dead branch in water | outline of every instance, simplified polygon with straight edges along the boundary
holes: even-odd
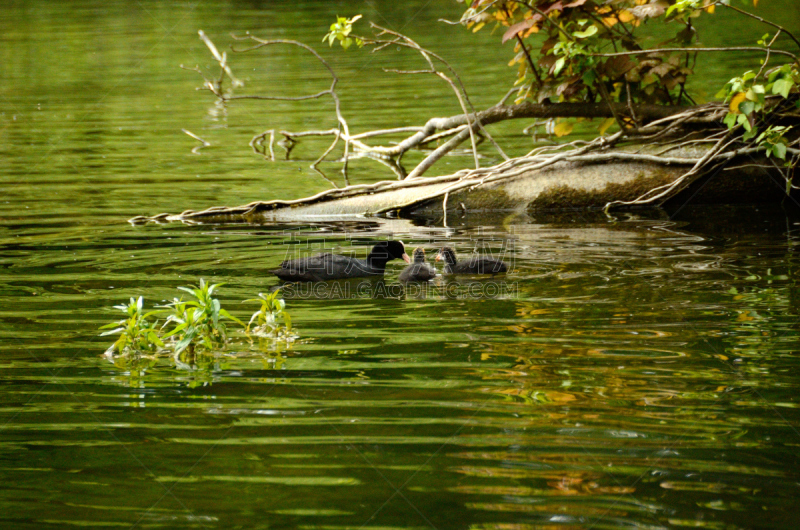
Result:
[[[568,144],[540,147],[521,157],[510,159],[494,166],[463,170],[447,176],[388,181],[327,190],[306,198],[291,200],[258,201],[234,208],[218,207],[196,212],[189,210],[175,217],[167,214],[130,219],[134,223],[175,219],[201,221],[206,218],[222,216],[238,216],[245,220],[260,213],[273,211],[281,208],[307,205],[336,200],[436,184],[442,186],[430,193],[414,196],[410,202],[388,206],[369,212],[373,214],[383,214],[440,199],[446,206],[448,196],[460,191],[479,189],[484,186],[545,169],[559,162],[575,162],[585,164],[598,164],[616,161],[638,162],[683,166],[689,169],[670,183],[654,188],[633,201],[612,201],[605,208],[628,205],[660,204],[686,187],[711,168],[722,167],[732,160],[763,153],[763,148],[741,142],[737,129],[731,130],[720,129],[714,144],[710,149],[701,149],[697,156],[664,156],[678,146],[693,146],[692,142],[681,135],[682,141],[670,145],[667,141],[683,130],[682,126],[687,123],[706,123],[725,109],[723,105],[707,105],[652,122],[638,131],[641,137],[657,142],[665,143],[670,147],[656,154],[613,148],[625,146],[626,131],[588,141],[577,140]],[[800,138],[796,138],[787,151],[795,161],[800,157]],[[702,146],[705,139],[701,138],[694,146]],[[787,182],[791,183],[790,175],[786,175]]]
[[[539,104],[528,101],[510,105],[505,103],[510,93],[494,106],[481,111],[475,110],[457,73],[444,58],[424,48],[408,37],[373,24],[377,37],[359,37],[379,51],[389,46],[399,46],[414,50],[422,56],[428,65],[428,69],[412,70],[384,70],[400,74],[427,74],[434,75],[445,81],[457,97],[463,113],[454,116],[430,118],[423,126],[384,129],[352,134],[343,113],[336,89],[339,79],[330,65],[313,48],[297,41],[281,39],[265,40],[249,34],[232,37],[237,41],[253,41],[255,45],[241,49],[232,48],[234,53],[246,53],[273,45],[289,45],[303,48],[313,55],[324,67],[332,78],[330,88],[316,93],[298,96],[250,95],[233,95],[233,89],[241,84],[233,75],[225,54],[213,53],[216,48],[205,34],[200,35],[220,64],[220,78],[213,80],[206,79],[203,88],[210,91],[223,102],[245,99],[291,101],[301,101],[328,96],[333,100],[338,128],[300,131],[269,129],[253,137],[249,143],[253,151],[270,160],[275,161],[275,135],[281,135],[288,152],[301,138],[333,136],[332,144],[310,165],[315,169],[333,150],[340,140],[344,142],[343,173],[347,175],[347,162],[355,156],[365,156],[385,163],[401,178],[420,177],[437,162],[469,138],[476,167],[480,168],[477,147],[479,137],[487,138],[506,161],[508,157],[494,140],[484,126],[515,119],[550,119],[560,117],[604,118],[634,115],[644,124],[688,111],[693,114],[683,123],[717,123],[724,114],[724,107],[704,106],[697,107],[620,103],[573,103]],[[407,152],[446,138],[450,138],[431,152],[411,172],[406,172],[399,161]],[[412,133],[404,139],[392,144],[368,145],[365,140],[403,133]],[[626,136],[647,133],[647,127],[641,130],[629,129]],[[232,79],[231,89],[224,90],[224,78],[226,74]],[[443,64],[450,76],[435,67],[434,61]],[[715,112],[692,113],[698,109],[713,109]],[[391,38],[379,38],[386,35]]]
[[[134,218],[132,222],[158,221],[168,218],[195,220],[224,215],[247,217],[272,210],[436,184],[440,186],[430,193],[417,194],[407,203],[390,205],[369,213],[378,214],[440,199],[445,208],[451,194],[481,187],[544,169],[561,162],[589,164],[623,161],[685,166],[687,170],[672,182],[655,187],[634,200],[609,202],[606,207],[652,204],[662,204],[713,168],[722,168],[732,160],[746,156],[768,153],[765,142],[746,139],[741,136],[743,124],[726,128],[721,121],[734,110],[725,103],[692,106],[633,103],[628,89],[626,102],[614,102],[605,94],[600,102],[572,103],[506,103],[511,91],[493,107],[479,111],[474,108],[458,75],[447,61],[404,35],[373,24],[376,36],[356,38],[374,47],[373,53],[394,45],[413,50],[423,58],[428,68],[412,70],[383,69],[388,72],[404,75],[429,74],[442,79],[455,94],[462,112],[454,116],[430,118],[423,125],[375,130],[352,134],[344,115],[336,89],[339,79],[330,65],[312,48],[298,41],[281,39],[265,40],[251,35],[233,36],[234,40],[253,42],[252,46],[232,51],[245,53],[275,45],[296,46],[308,51],[322,64],[332,78],[329,88],[316,93],[297,96],[234,95],[234,89],[243,84],[234,76],[225,53],[221,53],[202,30],[199,35],[220,65],[218,78],[206,79],[203,86],[223,103],[241,99],[300,101],[330,97],[334,104],[337,126],[328,129],[292,131],[271,128],[253,137],[249,143],[254,152],[274,162],[276,143],[285,148],[287,160],[293,146],[304,138],[333,136],[331,145],[310,165],[314,169],[332,153],[341,140],[344,144],[343,171],[346,180],[348,160],[365,157],[378,161],[395,173],[400,181],[385,181],[372,184],[339,187],[322,175],[334,188],[303,199],[256,202],[233,208],[212,208],[199,212],[187,211],[177,216],[163,215]],[[620,125],[620,132],[593,140],[538,148],[521,157],[509,159],[487,131],[485,126],[513,119],[551,119],[559,117],[612,118]],[[469,139],[476,168],[441,177],[420,178],[429,168]],[[765,109],[769,109],[769,125],[798,123],[800,116],[792,101],[769,95],[764,102]],[[794,133],[784,148],[789,158],[785,167],[775,166],[787,180],[787,191],[796,187],[792,183],[794,168],[800,158],[800,139]],[[504,161],[492,167],[480,167],[477,146],[484,137],[496,147]],[[439,143],[414,169],[407,173],[400,161],[406,152]],[[664,148],[657,151],[620,149],[631,142]],[[699,155],[669,156],[670,151],[697,146]],[[400,142],[371,145],[378,139],[397,134],[407,135]],[[766,47],[767,56],[757,77],[763,74],[776,35]],[[635,51],[600,55],[612,56],[644,53]],[[704,136],[696,134],[700,128]]]

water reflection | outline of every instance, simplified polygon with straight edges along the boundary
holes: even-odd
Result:
[[[288,283],[280,286],[283,296],[288,300],[312,299],[317,300],[378,299],[395,299],[400,300],[411,299],[424,300],[467,299],[472,300],[517,298],[519,287],[516,281],[505,279],[455,279],[451,277],[438,276],[434,280],[427,282],[413,282],[403,283],[387,281],[383,279],[368,279],[364,278],[318,282]]]
[[[316,43],[342,6],[322,3],[241,2],[81,4],[33,1],[6,6],[3,20],[6,37],[0,227],[0,526],[31,528],[78,526],[198,528],[270,527],[381,528],[795,528],[797,519],[799,430],[798,275],[799,215],[776,208],[685,207],[608,216],[590,213],[548,214],[448,215],[446,228],[439,219],[320,219],[305,223],[128,225],[125,220],[141,214],[310,195],[330,185],[302,163],[260,161],[246,141],[273,122],[288,129],[326,128],[330,108],[304,114],[275,104],[267,116],[245,105],[220,108],[194,91],[197,79],[176,67],[208,54],[196,37],[197,28],[219,36],[245,29],[276,30],[275,20],[291,20],[293,37]],[[309,254],[327,249],[365,254],[370,242],[389,237],[432,248],[448,243],[464,254],[509,248],[514,270],[502,278],[453,278],[415,287],[398,285],[399,262],[359,296],[359,282],[329,284],[323,295],[285,297],[300,338],[289,345],[241,338],[225,350],[170,357],[104,357],[108,342],[97,329],[117,316],[111,306],[140,295],[154,305],[171,300],[177,287],[206,280],[225,284],[223,304],[246,321],[254,308],[238,304],[278,284],[263,272],[283,261],[292,238]],[[476,35],[459,30],[443,38],[436,21],[464,9],[461,3],[375,2],[365,19],[384,15],[447,56],[470,86],[504,86],[509,72],[490,33],[484,46],[473,46]],[[392,79],[392,93],[364,89],[378,67],[369,56],[330,54],[343,78],[343,106],[370,122],[353,123],[354,129],[412,124],[445,108],[437,90],[410,77]],[[315,82],[292,56],[270,56],[251,66],[277,86]],[[386,180],[388,170],[368,159],[350,165],[354,184]],[[717,79],[740,74],[719,61],[700,74]],[[495,135],[527,153],[530,141],[515,131]],[[197,156],[183,127],[212,142]],[[463,167],[462,157],[443,159],[442,174]],[[474,95],[476,107],[500,98],[491,91]],[[338,185],[338,163],[322,169]],[[766,9],[790,11],[785,2],[770,2]],[[489,293],[500,281],[512,291]]]

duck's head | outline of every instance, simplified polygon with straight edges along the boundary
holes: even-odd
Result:
[[[367,259],[371,262],[380,262],[384,263],[396,259],[403,259],[406,263],[410,263],[411,260],[405,251],[405,247],[402,241],[384,241],[378,243],[374,246]]]
[[[444,260],[446,264],[453,266],[456,262],[456,258],[454,250],[450,247],[446,246],[440,249],[434,261]]]

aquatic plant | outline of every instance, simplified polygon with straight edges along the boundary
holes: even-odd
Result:
[[[228,333],[225,320],[232,321],[245,327],[244,323],[221,307],[220,301],[212,296],[215,289],[223,284],[210,285],[201,278],[198,286],[184,287],[177,287],[193,296],[195,300],[184,301],[180,299],[175,299],[165,307],[170,309],[171,313],[166,320],[164,328],[172,324],[176,325],[163,337],[172,339],[172,348],[174,353],[179,353],[190,346],[202,346],[209,350],[220,348],[224,348],[228,340]]]
[[[263,305],[246,324],[223,308],[219,300],[213,296],[215,291],[224,284],[211,284],[199,279],[199,285],[177,288],[191,295],[192,299],[174,298],[171,302],[145,314],[143,307],[143,297],[131,298],[128,304],[113,306],[126,314],[125,318],[103,326],[101,336],[120,335],[105,354],[113,359],[124,356],[172,356],[178,366],[193,366],[195,353],[199,351],[214,352],[225,349],[232,341],[227,324],[232,322],[242,327],[249,336],[253,324],[252,333],[260,338],[259,343],[268,340],[270,344],[259,344],[262,351],[274,351],[286,349],[297,336],[292,331],[292,321],[286,309],[285,301],[279,297],[279,289],[270,294],[260,293],[258,299],[246,300],[259,302]],[[166,318],[162,322],[152,317],[166,313]],[[279,340],[285,344],[272,344]]]
[[[249,334],[251,326],[255,321],[257,325],[251,330],[255,335],[277,336],[281,334],[291,334],[292,328],[292,324],[291,317],[285,309],[285,301],[278,297],[280,293],[280,288],[269,294],[259,293],[258,298],[244,301],[247,302],[261,302],[261,308],[253,314],[248,324],[246,329]],[[278,321],[279,317],[284,322],[282,327]]]
[[[157,310],[143,313],[143,299],[140,295],[138,298],[130,298],[130,303],[113,306],[122,311],[128,317],[101,327],[100,329],[114,328],[99,334],[104,336],[120,334],[118,338],[106,351],[106,355],[113,355],[115,351],[122,355],[132,352],[154,353],[165,346],[159,335],[159,330],[156,326],[157,322],[151,322],[149,318],[161,312]]]

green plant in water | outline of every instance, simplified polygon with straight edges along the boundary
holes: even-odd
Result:
[[[201,346],[208,350],[224,347],[228,339],[227,327],[224,321],[232,321],[245,327],[244,323],[221,307],[220,301],[212,296],[215,289],[223,284],[210,285],[201,278],[198,286],[184,287],[178,287],[193,296],[195,300],[184,301],[180,299],[175,299],[167,306],[171,311],[163,327],[174,324],[174,328],[167,333],[164,338],[172,338],[174,342],[173,349],[177,355],[190,346]]]
[[[255,321],[256,325],[253,329],[253,333],[257,335],[268,336],[279,336],[282,331],[285,336],[291,334],[292,326],[291,317],[285,309],[285,301],[278,297],[280,293],[280,289],[278,289],[269,294],[259,293],[258,298],[244,301],[247,302],[261,302],[261,308],[253,314],[248,324],[246,329],[249,334],[251,326]],[[283,327],[279,324],[278,319],[282,319],[283,323]]]
[[[164,344],[159,335],[159,331],[156,326],[157,322],[151,322],[149,318],[161,312],[157,310],[146,313],[143,312],[143,297],[131,298],[128,304],[113,306],[126,314],[126,318],[101,327],[100,329],[114,328],[99,334],[105,336],[121,333],[119,337],[105,353],[112,356],[115,351],[121,356],[132,352],[141,353],[156,353],[159,349],[164,348]]]
[[[247,325],[224,309],[214,293],[222,284],[212,285],[201,279],[198,286],[178,287],[192,296],[189,300],[175,298],[171,303],[149,312],[143,310],[143,297],[131,298],[129,303],[113,307],[124,312],[127,317],[102,327],[104,336],[119,334],[118,338],[105,354],[119,369],[130,372],[130,386],[139,386],[146,371],[157,364],[160,358],[171,356],[176,367],[194,373],[189,386],[193,387],[212,383],[213,373],[223,368],[223,358],[216,353],[225,348],[230,341],[226,323],[235,322],[244,328],[258,337],[257,345],[250,342],[265,359],[270,369],[279,368],[286,359],[280,353],[290,349],[297,336],[292,331],[292,322],[278,291],[268,294],[259,294],[259,298],[247,301],[260,302],[262,306],[252,317]],[[152,316],[166,313],[163,323]]]

